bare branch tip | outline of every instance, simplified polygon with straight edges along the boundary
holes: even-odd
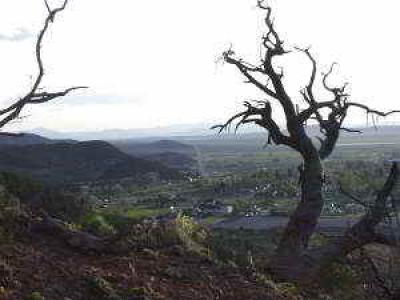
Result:
[[[47,0],[44,0],[45,5],[49,14],[51,14],[52,10],[51,10]]]

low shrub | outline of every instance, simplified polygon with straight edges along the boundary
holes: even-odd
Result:
[[[179,215],[175,218],[171,218],[161,219],[151,218],[138,221],[133,218],[129,218],[123,215],[98,213],[94,213],[84,218],[80,228],[99,236],[114,236],[127,243],[134,249],[163,249],[178,245],[189,251],[192,251],[202,255],[209,255],[210,253],[208,244],[209,234],[208,230],[203,226],[195,222],[190,216]]]
[[[179,240],[187,250],[195,252],[199,254],[210,256],[210,249],[208,245],[209,239],[209,233],[204,226],[196,222],[190,217],[182,215],[178,215],[175,221],[175,228],[177,236]]]
[[[30,217],[26,210],[22,206],[19,199],[13,195],[8,192],[4,187],[0,185],[0,244],[6,244],[11,242],[17,236],[25,232],[29,225],[29,221]]]
[[[52,187],[48,187],[28,177],[18,174],[7,172],[0,172],[0,184],[7,193],[19,199],[19,202],[30,211],[37,213],[44,210],[51,215],[68,221],[77,221],[90,210],[90,206],[85,198],[79,195],[60,188]]]
[[[93,214],[84,218],[84,219],[82,223],[82,228],[86,231],[99,236],[107,236],[112,235],[116,233],[116,231],[113,225],[107,221],[105,217],[99,214]]]

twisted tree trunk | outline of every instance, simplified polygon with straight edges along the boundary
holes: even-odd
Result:
[[[297,232],[293,229],[294,235],[287,231],[292,226],[303,226],[308,223],[300,223],[302,219],[296,216],[297,210],[290,220],[281,242],[277,249],[275,256],[270,266],[272,274],[279,280],[299,282],[310,282],[316,279],[320,271],[334,262],[341,262],[345,261],[346,257],[354,251],[372,243],[379,243],[394,246],[398,246],[398,233],[387,232],[384,227],[379,225],[383,220],[387,213],[387,201],[399,179],[399,168],[397,162],[393,162],[390,173],[383,187],[377,194],[375,201],[366,214],[356,223],[346,231],[343,237],[336,238],[323,246],[311,249],[304,247],[301,251],[295,252],[298,248],[294,247],[299,245],[293,243]],[[321,189],[318,191],[317,185],[312,184],[313,189],[310,188],[306,195],[313,190],[313,194],[308,198],[316,201],[319,197],[322,202]],[[310,213],[306,213],[300,215],[305,218],[310,217],[310,221],[314,216],[312,212],[317,212],[317,202],[314,202],[315,207],[308,203]],[[297,234],[297,236],[307,237],[304,234]],[[307,226],[311,226],[309,221]],[[287,241],[284,245],[282,241]]]
[[[317,226],[319,217],[321,213],[324,203],[322,195],[323,175],[323,170],[321,161],[318,155],[312,155],[305,158],[303,167],[300,171],[301,189],[301,200],[295,211],[289,220],[272,260],[273,271],[276,276],[283,279],[289,278],[297,273],[293,268],[297,263],[304,250],[307,249],[309,241]]]

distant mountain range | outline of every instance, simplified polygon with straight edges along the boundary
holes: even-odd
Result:
[[[54,139],[61,140],[69,139],[82,141],[89,140],[105,140],[109,141],[138,139],[142,140],[153,141],[163,139],[171,139],[182,140],[195,137],[200,139],[207,137],[218,136],[217,131],[209,129],[213,124],[199,123],[201,124],[178,125],[154,128],[134,129],[115,129],[87,132],[89,131],[79,132],[61,132],[50,130],[43,128],[37,128],[30,131],[32,133],[54,140]],[[358,128],[362,129],[365,135],[388,134],[393,134],[400,131],[400,125],[390,125],[383,123],[377,129],[372,126],[353,126],[350,128]],[[243,126],[238,132],[239,135],[247,136],[248,135],[252,136],[263,135],[266,131],[256,126]],[[318,130],[317,126],[312,125],[307,128],[313,134],[318,134]],[[230,133],[224,132],[223,138],[231,137],[235,138],[235,134],[232,130]]]
[[[120,140],[136,138],[137,139],[157,138],[159,139],[168,137],[172,137],[202,135],[210,135],[216,132],[209,129],[214,124],[191,124],[187,125],[178,125],[152,128],[130,129],[112,129],[96,131],[68,132],[62,132],[50,130],[43,128],[38,128],[30,130],[30,132],[39,135],[54,139],[73,139],[82,141],[87,140]]]

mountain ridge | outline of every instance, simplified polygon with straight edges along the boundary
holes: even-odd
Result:
[[[175,126],[170,126],[155,128],[131,129],[111,129],[99,131],[64,132],[61,132],[50,130],[43,128],[38,128],[28,131],[51,139],[73,139],[82,141],[96,139],[113,141],[120,140],[142,140],[151,141],[165,139],[165,138],[182,140],[195,137],[198,138],[210,137],[218,135],[217,130],[211,130],[210,127],[216,124],[194,124]],[[386,124],[376,126],[354,125],[348,127],[352,129],[360,129],[364,131],[364,134],[374,134],[374,132],[386,134],[386,132],[400,131],[400,125]],[[249,126],[251,127],[241,127],[237,134],[240,135],[263,135],[265,131],[259,128]],[[308,129],[311,133],[318,132],[318,131],[315,125],[309,125]],[[229,133],[224,133],[223,136],[235,136],[233,130]]]

